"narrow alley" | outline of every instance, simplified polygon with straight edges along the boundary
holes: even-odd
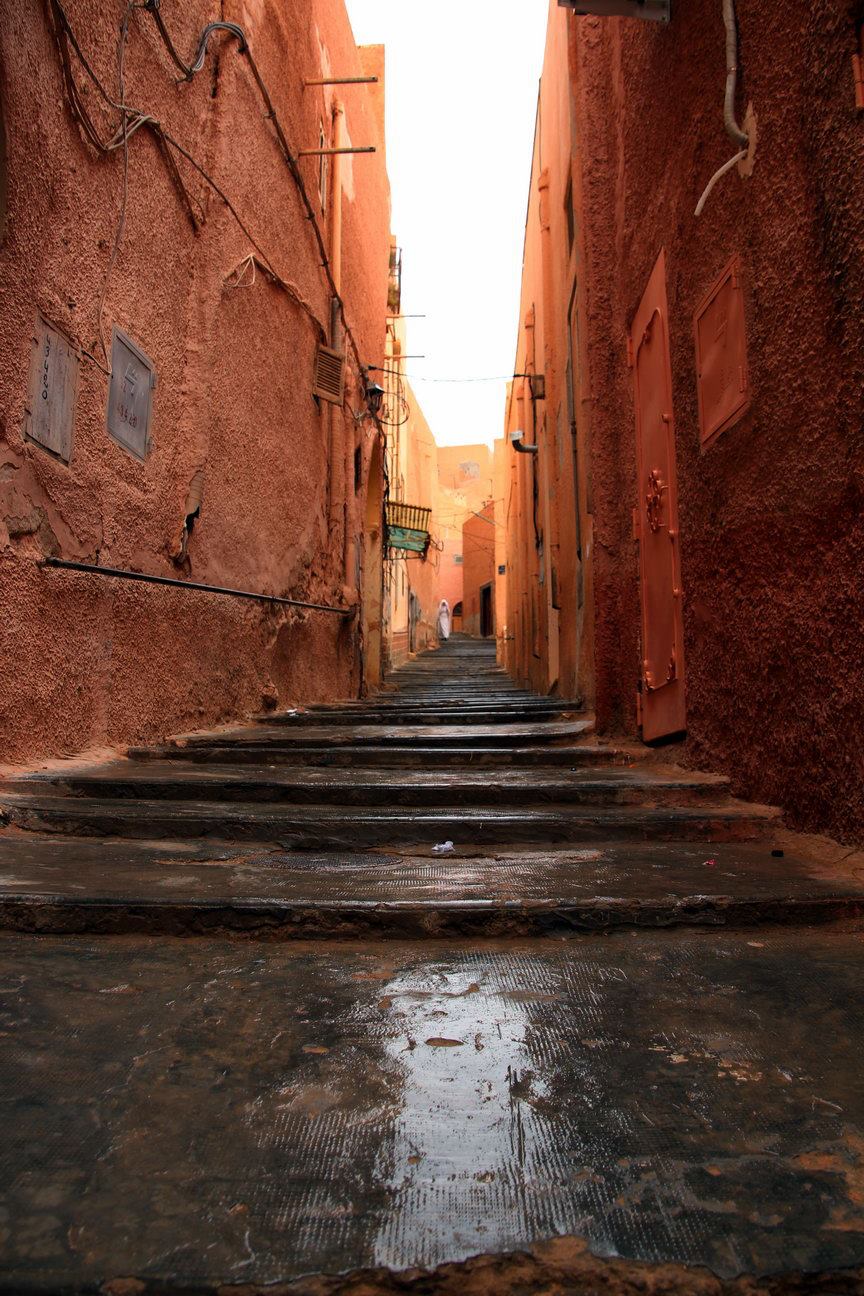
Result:
[[[864,0],[435,0],[16,0],[0,21],[0,1128],[0,1296],[864,1296]]]

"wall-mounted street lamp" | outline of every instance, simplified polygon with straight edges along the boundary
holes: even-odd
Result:
[[[367,384],[365,390],[365,397],[367,406],[371,415],[377,419],[382,407],[382,403],[385,395],[385,390],[379,385],[373,381]]]
[[[524,431],[520,430],[515,430],[510,433],[510,440],[513,447],[517,452],[537,455],[539,448],[537,444],[526,444],[524,441]]]

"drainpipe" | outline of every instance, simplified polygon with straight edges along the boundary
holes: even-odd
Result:
[[[357,598],[356,561],[354,465],[354,437],[348,431],[342,411],[337,409],[336,413],[341,420],[343,467],[344,505],[343,581],[346,588],[346,599],[350,602]],[[342,295],[342,216],[343,212],[342,183],[343,155],[336,152],[333,156],[334,218],[332,232],[331,263],[337,292]],[[338,149],[346,147],[344,106],[336,100],[333,109],[333,146]],[[337,311],[334,335],[338,344],[336,349],[343,350],[342,326]]]
[[[345,422],[342,408],[331,405],[330,438],[330,469],[332,483],[330,501],[330,537],[338,536],[343,526],[348,530],[345,504],[347,484],[345,476]],[[331,210],[329,256],[333,283],[336,294],[341,295],[342,232],[342,154],[334,153],[331,157]],[[338,295],[331,298],[330,345],[334,351],[341,351],[343,340]],[[343,108],[337,101],[333,106],[333,148],[342,147]],[[344,549],[348,540],[343,538],[343,572],[344,568]]]

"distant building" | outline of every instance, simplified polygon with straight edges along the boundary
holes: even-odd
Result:
[[[473,512],[463,524],[462,535],[463,568],[462,629],[464,633],[477,637],[490,637],[495,635],[495,597],[496,509],[494,501],[488,501],[480,512]]]
[[[462,529],[465,521],[473,512],[481,510],[493,491],[493,460],[489,446],[480,444],[438,447],[438,521],[442,547],[440,563],[439,598],[446,598],[452,610],[458,608],[457,616],[462,616],[464,561]],[[461,622],[454,628],[461,629]]]

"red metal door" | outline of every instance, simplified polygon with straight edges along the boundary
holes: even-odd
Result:
[[[634,517],[634,536],[639,542],[642,639],[641,716],[643,740],[648,741],[683,731],[686,723],[684,680],[683,629],[677,501],[676,463],[666,287],[665,253],[661,251],[632,326],[629,349],[634,376],[638,486],[638,502]]]

